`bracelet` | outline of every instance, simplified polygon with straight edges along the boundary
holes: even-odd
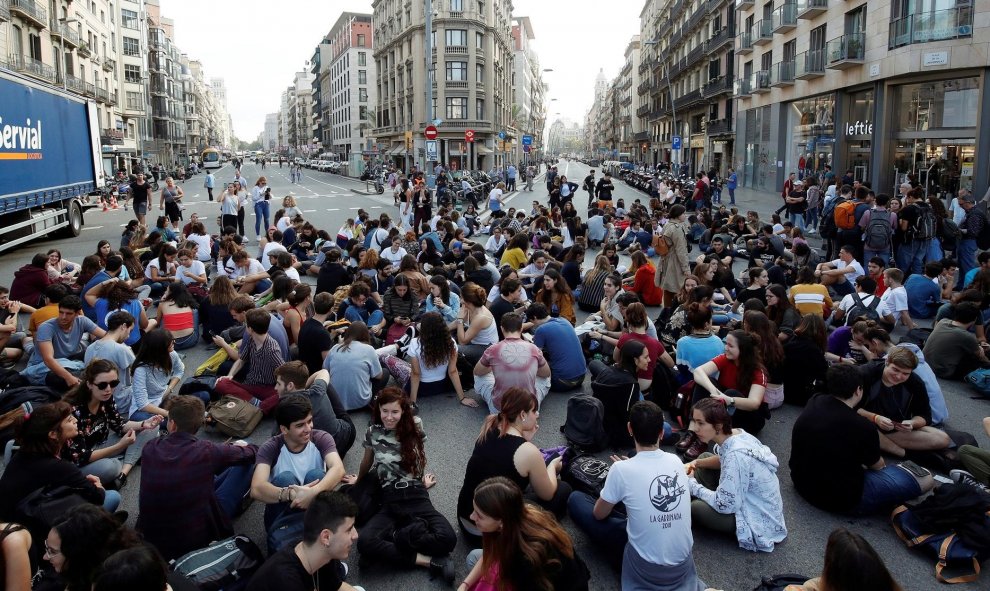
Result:
[[[879,413],[874,413],[872,421],[873,419],[874,424],[878,424],[877,421],[879,415],[877,414]]]

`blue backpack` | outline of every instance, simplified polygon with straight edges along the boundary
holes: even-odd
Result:
[[[981,368],[973,371],[966,375],[964,379],[975,391],[985,397],[990,398],[990,368]]]

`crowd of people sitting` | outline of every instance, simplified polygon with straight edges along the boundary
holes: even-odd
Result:
[[[57,248],[35,255],[0,292],[0,361],[8,381],[52,390],[59,400],[13,410],[0,492],[5,589],[12,590],[39,589],[185,589],[189,585],[164,564],[235,533],[234,521],[252,500],[263,504],[269,556],[247,589],[348,589],[346,560],[355,541],[361,565],[424,570],[463,591],[498,589],[588,589],[590,574],[561,520],[568,516],[620,573],[623,589],[706,589],[692,559],[693,526],[733,535],[743,551],[770,552],[787,538],[777,453],[757,438],[784,402],[804,407],[792,430],[788,463],[795,490],[810,504],[841,515],[879,514],[936,487],[933,471],[984,491],[990,482],[989,456],[961,432],[940,428],[949,414],[938,382],[989,367],[985,326],[990,314],[990,253],[979,254],[977,267],[926,251],[894,267],[918,226],[901,224],[901,244],[893,250],[861,238],[871,221],[828,241],[826,259],[802,237],[801,224],[764,223],[755,212],[674,197],[627,204],[600,190],[583,219],[569,194],[551,181],[552,209],[535,200],[529,212],[505,207],[502,182],[488,195],[489,215],[435,203],[420,174],[396,181],[397,215],[361,212],[332,233],[309,222],[289,195],[256,243],[244,237],[243,218],[222,202],[216,235],[194,213],[184,226],[167,214],[152,228],[130,222],[116,245],[104,239],[79,263],[64,260]],[[553,393],[581,397],[586,379],[605,410],[601,426],[617,456],[600,491],[575,490],[566,475],[572,454],[535,446],[542,402]],[[435,508],[419,406],[440,395],[454,395],[463,407],[488,407],[458,494],[456,517]],[[880,558],[860,536],[839,528],[829,538],[822,577],[805,583],[805,590],[862,589],[900,589]],[[221,444],[197,436],[219,398],[244,401],[274,419],[275,431],[259,446],[240,439]],[[79,502],[39,531],[37,492],[69,489]],[[207,347],[213,355],[195,374],[215,377],[207,388],[187,388],[184,349]],[[844,185],[833,201],[849,193],[869,205],[861,215],[885,214],[891,198]],[[926,317],[937,321],[921,341],[895,344],[891,336]],[[139,513],[133,531],[115,516],[123,492],[137,494]],[[346,474],[343,458],[359,440],[363,449],[357,474]],[[466,569],[451,562],[459,532],[470,552]],[[368,429],[356,426],[351,414],[370,409]],[[140,461],[140,490],[127,487],[128,476]]]

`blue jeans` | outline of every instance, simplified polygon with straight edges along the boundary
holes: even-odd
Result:
[[[299,482],[293,473],[286,471],[275,475],[270,481],[273,486],[280,487],[286,487],[294,485],[303,485],[320,480],[325,476],[325,470],[318,468],[314,468],[307,472],[304,478],[304,482]],[[265,509],[264,516],[265,529],[268,531],[273,523],[284,513],[290,509],[291,503],[287,502],[268,504]]]
[[[956,257],[960,265],[960,269],[958,286],[961,287],[967,272],[977,266],[977,261],[976,257],[977,251],[977,243],[975,239],[965,239],[959,240],[958,244]]]
[[[379,324],[384,320],[384,316],[382,310],[377,310],[373,312],[365,319],[362,313],[364,308],[359,308],[350,304],[345,310],[344,316],[347,321],[354,322],[364,322],[370,327]]]
[[[810,208],[806,211],[804,215],[805,227],[817,229],[819,225],[819,208],[815,207],[816,208]]]
[[[855,289],[853,285],[850,281],[847,280],[840,283],[836,283],[831,286],[837,294],[841,297],[854,293]]]
[[[880,257],[884,262],[884,267],[888,266],[891,258],[891,253],[889,249],[883,250],[874,250],[864,247],[863,267],[865,268],[873,257]]]
[[[805,220],[806,212],[802,212],[798,213],[789,213],[789,218],[792,223],[803,232],[805,229]]]
[[[270,216],[269,201],[262,200],[254,203],[254,210],[256,218],[255,227],[256,236],[260,238],[265,235],[265,233],[270,224]],[[263,219],[264,225],[262,228],[261,223]]]
[[[254,464],[230,466],[214,478],[214,488],[217,500],[225,514],[232,519],[237,516],[240,508],[240,503],[249,490],[254,469]]]
[[[931,240],[922,240],[902,243],[896,254],[896,259],[897,267],[904,271],[906,275],[919,273],[923,272],[923,266],[926,261],[930,247]]]
[[[568,511],[572,521],[605,551],[610,562],[617,564],[621,563],[623,554],[628,538],[626,530],[627,517],[614,511],[603,520],[596,519],[592,512],[597,499],[583,492],[573,492],[568,499]]]
[[[193,310],[193,332],[183,337],[175,339],[175,350],[182,350],[190,348],[194,346],[198,343],[200,336],[200,328],[198,310]]]
[[[730,205],[734,205],[736,204],[735,197],[735,188],[729,188],[728,190],[730,198]]]
[[[115,490],[106,490],[102,508],[111,513],[115,512],[119,506],[121,499],[120,493]]]
[[[862,498],[853,513],[861,515],[872,514],[887,510],[906,501],[919,496],[922,492],[921,487],[916,478],[904,470],[894,465],[889,465],[881,470],[866,470]]]

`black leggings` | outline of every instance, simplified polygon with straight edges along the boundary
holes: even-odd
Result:
[[[417,554],[435,557],[448,555],[456,545],[456,533],[447,519],[435,509],[431,502],[427,491],[420,486],[400,489],[385,485],[383,492],[384,502],[381,508],[364,526],[358,539],[358,547],[362,560],[410,568],[415,566]]]
[[[238,233],[241,237],[245,235],[245,228],[244,224],[245,218],[245,209],[242,207],[238,209],[237,217],[237,221]]]

